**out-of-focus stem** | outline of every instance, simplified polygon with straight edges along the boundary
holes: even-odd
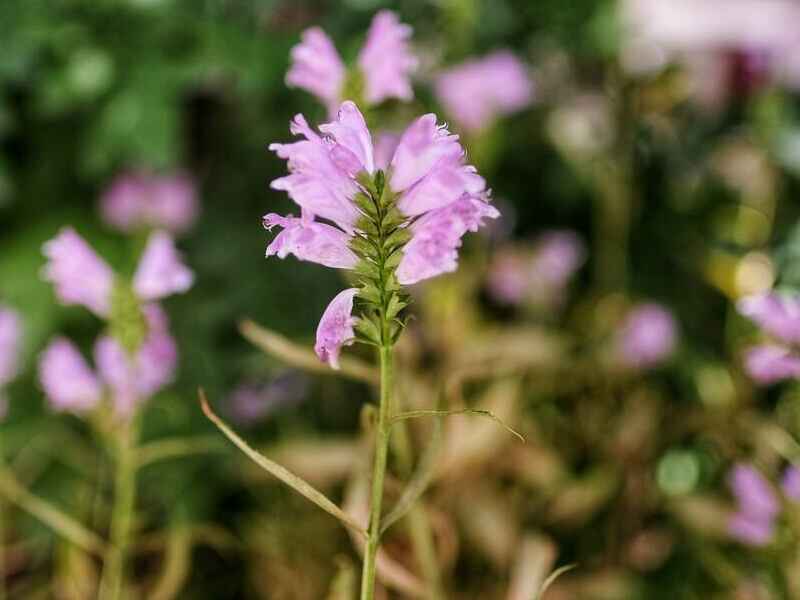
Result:
[[[373,600],[374,596],[377,554],[380,542],[381,528],[380,524],[384,486],[391,430],[393,375],[393,354],[391,346],[381,346],[379,351],[380,357],[381,385],[378,421],[375,433],[375,445],[373,473],[371,487],[370,517],[367,542],[364,554],[361,590],[361,600]]]
[[[445,596],[442,584],[440,567],[438,561],[434,539],[428,515],[423,506],[416,506],[409,511],[407,522],[415,557],[423,573],[426,582],[429,600],[444,600]],[[394,447],[399,469],[406,478],[411,477],[413,466],[413,453],[406,422],[398,420],[395,424],[394,437]]]
[[[137,433],[134,420],[121,427],[118,439],[115,481],[115,491],[114,504],[111,519],[110,546],[104,567],[99,596],[100,600],[120,600],[124,586],[127,557],[134,514],[136,478],[136,461],[135,448]]]

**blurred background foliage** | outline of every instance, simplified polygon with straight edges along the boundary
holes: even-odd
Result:
[[[625,43],[616,1],[438,0],[316,2],[289,0],[8,0],[0,1],[0,299],[21,311],[25,323],[24,372],[10,387],[11,409],[2,431],[11,466],[28,486],[86,522],[104,523],[103,495],[86,481],[109,481],[108,465],[92,450],[91,434],[80,420],[49,413],[36,380],[35,358],[54,333],[65,333],[88,348],[101,326],[83,310],[59,306],[41,277],[41,245],[64,224],[74,225],[120,272],[130,272],[141,241],[114,233],[97,216],[98,197],[116,174],[127,169],[184,170],[196,179],[203,210],[198,224],[179,243],[198,280],[191,292],[166,303],[182,356],[178,382],[147,406],[144,440],[214,433],[197,408],[196,387],[203,386],[223,414],[236,418],[234,391],[243,381],[264,387],[257,419],[239,419],[249,439],[337,497],[353,499],[362,404],[373,397],[365,384],[299,371],[243,340],[237,325],[246,317],[310,348],[319,316],[340,283],[338,274],[293,261],[265,261],[261,214],[291,211],[289,199],[267,187],[286,168],[265,146],[288,137],[288,120],[299,111],[318,123],[326,114],[313,98],[284,84],[290,50],[305,27],[322,25],[346,59],[352,59],[376,10],[389,7],[414,28],[413,44],[420,62],[411,114],[441,110],[429,85],[436,70],[498,48],[510,48],[534,70],[536,104],[464,139],[505,217],[490,235],[471,240],[460,272],[416,290],[414,323],[402,347],[402,387],[414,407],[432,407],[438,399],[490,408],[528,437],[522,446],[495,424],[457,416],[445,423],[433,487],[427,501],[450,597],[531,600],[526,588],[558,564],[578,564],[549,590],[546,599],[799,598],[799,514],[789,513],[776,541],[766,549],[751,549],[728,538],[725,522],[733,504],[725,482],[731,463],[750,459],[772,474],[797,455],[800,403],[796,384],[756,391],[741,371],[739,353],[755,329],[734,312],[732,300],[774,285],[799,290],[800,107],[795,93],[773,82],[745,86],[731,69],[723,99],[699,100],[679,64],[640,76],[627,72],[621,59]],[[356,553],[336,523],[220,445],[207,454],[168,461],[142,469],[140,539],[134,573],[144,587],[174,598],[324,598],[357,562]],[[540,232],[569,228],[586,240],[588,257],[560,303],[511,307],[493,298],[485,283],[498,253],[508,246],[530,253]],[[20,510],[14,512],[7,577],[14,598],[86,598],[98,565]],[[645,300],[668,306],[678,325],[679,345],[672,359],[656,369],[632,372],[613,365],[613,336],[630,307]],[[387,541],[400,570],[418,572],[401,529]],[[419,449],[433,436],[430,422],[410,431]]]

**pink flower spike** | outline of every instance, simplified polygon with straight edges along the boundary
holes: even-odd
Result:
[[[159,299],[173,294],[187,291],[193,285],[194,275],[182,262],[175,247],[172,237],[165,232],[159,231],[151,234],[139,263],[133,282],[134,290],[141,299],[149,301]]]
[[[770,385],[788,379],[800,378],[800,357],[792,353],[788,348],[778,345],[765,344],[748,349],[744,358],[744,366],[747,373],[755,382],[761,385]]]
[[[375,15],[367,35],[367,39],[358,57],[358,64],[365,77],[366,89],[366,100],[372,104],[376,104],[393,97],[407,102],[414,97],[410,81],[410,73],[417,67],[417,61],[410,51],[408,41],[413,31],[411,27],[400,22],[396,14],[386,9]]]
[[[114,275],[111,269],[72,227],[64,227],[56,237],[44,244],[43,251],[48,260],[43,270],[43,278],[54,285],[57,296],[62,303],[82,305],[101,317],[107,316],[110,310],[110,300],[114,282]]]
[[[333,369],[339,369],[339,356],[342,346],[351,345],[355,339],[354,327],[356,320],[352,315],[354,299],[358,290],[354,288],[349,288],[339,293],[329,304],[322,316],[316,334],[315,352],[322,361],[329,364]]]
[[[282,259],[293,253],[300,261],[309,261],[333,268],[351,269],[357,265],[359,259],[348,246],[350,237],[339,229],[323,223],[313,222],[304,222],[301,218],[290,217],[283,217],[272,213],[264,216],[264,226],[268,229],[278,226],[284,228],[268,247],[266,253],[267,257],[275,255]]]
[[[293,47],[291,51],[292,64],[286,76],[286,84],[290,87],[299,87],[315,95],[333,112],[340,99],[342,88],[346,74],[345,67],[333,43],[324,31],[316,26],[304,31],[301,36],[301,43]]]
[[[48,345],[39,360],[39,378],[50,405],[56,411],[84,412],[93,409],[100,401],[102,394],[100,383],[76,347],[65,338],[57,338]]]
[[[372,175],[375,168],[373,147],[371,136],[362,113],[352,101],[345,101],[339,109],[336,120],[320,126],[320,131],[331,136],[339,146],[343,147],[355,156],[361,168],[349,171],[354,175],[363,170]]]
[[[738,311],[756,323],[769,334],[788,343],[800,343],[800,297],[794,296],[785,296],[773,293],[751,296],[741,299],[737,305]]]
[[[532,103],[534,95],[534,87],[525,65],[509,51],[497,51],[483,58],[469,61],[441,74],[436,80],[435,91],[446,110],[460,126],[469,131],[478,131],[490,125],[500,116],[515,112],[526,107]]]
[[[22,334],[22,326],[20,318],[17,312],[0,304],[0,387],[10,382],[17,375],[19,363],[18,359],[20,350],[20,345]]]
[[[442,208],[429,212],[418,219],[411,227],[413,236],[403,250],[404,255],[396,271],[398,282],[404,285],[408,285],[446,273],[455,271],[458,263],[458,249],[461,245],[461,238],[469,231],[477,231],[486,218],[496,219],[501,215],[494,207],[481,198],[466,196]]]
[[[402,135],[390,165],[391,170],[390,185],[392,190],[396,192],[403,192],[427,175],[443,158],[456,159],[462,157],[464,153],[456,135],[451,135],[445,125],[437,125],[436,114],[426,114],[413,122]]]
[[[417,216],[446,206],[459,199],[465,194],[472,196],[480,195],[485,189],[485,180],[478,175],[474,167],[462,164],[458,158],[447,158],[442,160],[421,180],[415,184],[402,195],[398,202],[398,207],[405,216]]]

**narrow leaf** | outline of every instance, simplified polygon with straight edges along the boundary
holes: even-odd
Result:
[[[376,344],[380,344],[380,332],[377,326],[370,317],[365,317],[358,320],[355,325],[356,331],[363,335],[368,340]]]
[[[294,343],[286,338],[249,320],[245,320],[240,323],[239,329],[243,336],[266,353],[289,365],[306,371],[331,375],[340,375],[371,384],[377,385],[380,380],[378,371],[368,364],[350,356],[340,357],[340,370],[336,371],[320,361],[311,349]]]
[[[397,294],[393,294],[390,299],[387,307],[386,314],[386,319],[393,319],[404,308],[409,304],[402,300]]]
[[[206,417],[236,446],[247,456],[263,469],[333,516],[340,520],[344,525],[351,528],[366,538],[367,533],[359,523],[344,512],[334,503],[323,494],[305,481],[289,471],[284,467],[266,458],[254,449],[228,426],[224,421],[213,412],[206,398],[204,391],[200,388],[199,395],[201,407]]]
[[[543,595],[547,590],[560,576],[569,571],[576,568],[577,564],[569,564],[561,567],[552,572],[543,583],[543,585],[534,597],[533,600],[542,600]]]
[[[474,409],[468,409],[450,410],[417,410],[400,413],[396,415],[392,418],[392,423],[402,420],[407,419],[423,417],[441,417],[459,415],[472,415],[490,418],[496,422],[510,433],[516,437],[522,442],[526,442],[524,436],[506,424],[492,412],[488,410]]]

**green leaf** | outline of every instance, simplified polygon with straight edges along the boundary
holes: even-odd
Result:
[[[411,239],[412,235],[408,228],[398,228],[385,239],[383,243],[383,247],[392,251],[403,246]]]
[[[382,298],[380,290],[378,289],[376,285],[368,281],[362,281],[362,287],[358,291],[358,297],[374,305],[380,306],[382,303]]]
[[[387,319],[392,319],[399,314],[400,311],[408,305],[408,303],[402,300],[398,294],[392,294],[388,303],[386,311],[386,315]]]
[[[365,337],[369,341],[377,344],[381,344],[381,336],[379,327],[370,317],[365,317],[358,320],[355,325],[355,330]]]

